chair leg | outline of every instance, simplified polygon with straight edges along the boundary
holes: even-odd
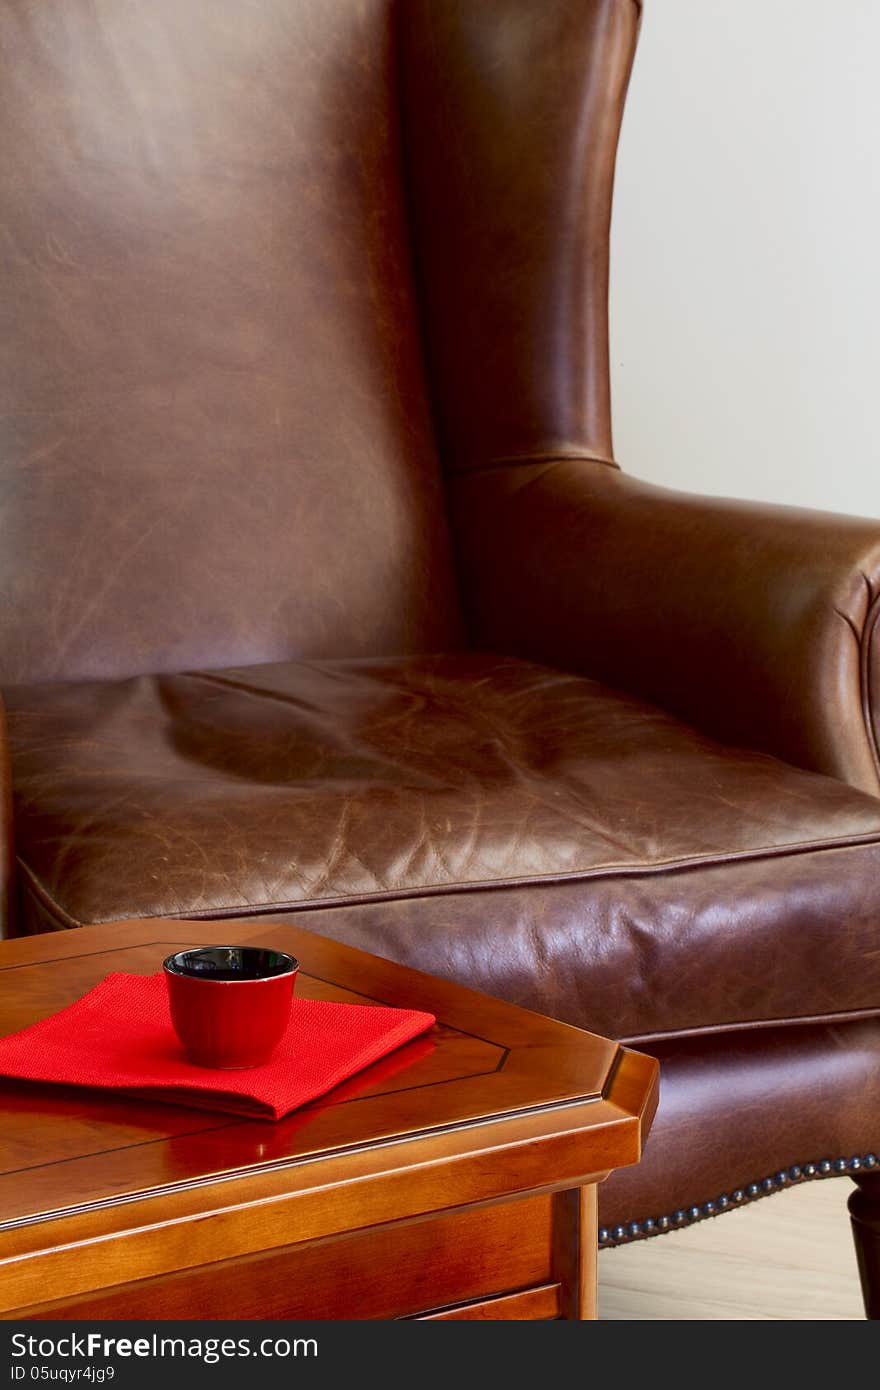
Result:
[[[880,1321],[880,1173],[860,1175],[854,1179],[857,1185],[848,1202],[867,1318]]]

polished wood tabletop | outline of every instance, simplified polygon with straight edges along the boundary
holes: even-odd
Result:
[[[173,949],[233,940],[285,949],[302,962],[296,990],[305,997],[423,1009],[437,1015],[434,1028],[323,1097],[276,1123],[95,1091],[0,1080],[0,1312],[70,1296],[232,1258],[478,1203],[579,1186],[637,1159],[656,1101],[656,1063],[615,1043],[265,917],[232,924],[153,919],[49,934],[0,944],[0,1035],[16,1031],[71,1002],[112,971],[152,974]]]

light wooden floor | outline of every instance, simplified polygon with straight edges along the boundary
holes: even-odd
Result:
[[[863,1313],[846,1203],[853,1184],[845,1178],[817,1182],[773,1196],[683,1231],[599,1254],[599,1316],[606,1320],[861,1320]]]

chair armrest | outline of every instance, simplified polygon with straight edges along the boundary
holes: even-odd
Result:
[[[647,485],[599,463],[570,460],[493,469],[453,480],[453,504],[463,582],[474,644],[587,674],[657,704],[724,742],[764,750],[800,767],[834,776],[879,795],[877,742],[880,720],[880,662],[876,632],[880,600],[880,523],[823,513],[695,496]]]
[[[14,862],[12,824],[11,778],[5,707],[0,695],[0,939],[12,934],[13,898],[12,886]]]

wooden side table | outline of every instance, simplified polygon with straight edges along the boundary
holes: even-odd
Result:
[[[265,918],[246,922],[200,923],[153,919],[53,934],[0,944],[0,1034],[12,1032],[74,1000],[111,970],[152,973],[171,950],[201,943],[251,942],[292,951],[303,962],[297,990],[312,997],[415,1007],[437,1015],[437,1027],[317,1102],[276,1123],[74,1089],[0,1081],[0,1318],[280,1318],[583,1319],[595,1317],[596,1185],[611,1169],[636,1162],[657,1100],[657,1063],[610,1041]]]

